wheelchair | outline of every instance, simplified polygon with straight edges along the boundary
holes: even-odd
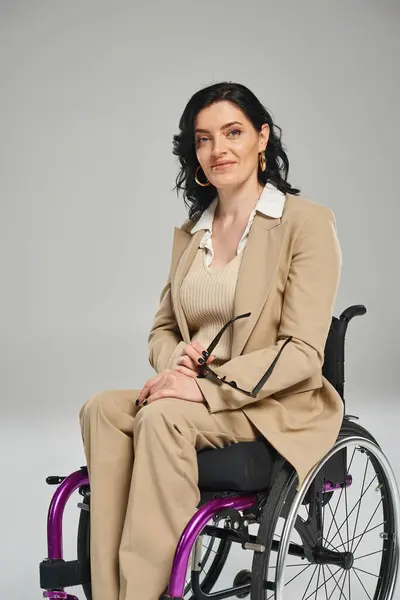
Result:
[[[253,600],[390,600],[394,597],[399,561],[399,514],[400,498],[395,477],[386,457],[374,437],[357,422],[358,417],[345,414],[336,443],[320,463],[312,468],[298,491],[296,470],[264,439],[238,443],[219,449],[206,449],[198,452],[200,502],[196,512],[183,531],[176,549],[168,587],[158,600],[218,600],[249,597]],[[86,599],[91,600],[90,565],[90,485],[86,466],[66,476],[49,476],[46,482],[57,487],[50,502],[47,521],[47,558],[40,563],[40,583],[45,599],[79,600],[64,588],[81,585]],[[345,335],[349,321],[355,316],[366,314],[364,305],[349,306],[338,318],[333,316],[325,347],[323,374],[337,390],[344,401],[344,375]],[[76,489],[82,497],[77,537],[77,560],[63,560],[62,523],[65,504]],[[250,555],[251,569],[242,568],[225,589],[214,591],[235,543]]]

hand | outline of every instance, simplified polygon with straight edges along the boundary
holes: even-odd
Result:
[[[179,356],[173,369],[189,377],[196,378],[201,370],[202,364],[198,362],[199,358],[206,362],[204,364],[209,364],[213,362],[215,358],[215,355],[208,356],[206,349],[197,340],[184,345],[180,358]]]
[[[195,402],[204,402],[204,397],[199,387],[194,379],[171,369],[165,369],[147,381],[139,394],[136,404],[144,405],[163,398],[175,398]]]

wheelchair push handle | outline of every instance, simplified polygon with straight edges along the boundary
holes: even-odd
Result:
[[[364,315],[367,311],[366,307],[365,306],[360,304],[361,305],[353,305],[345,309],[340,316],[340,320],[345,322],[348,323],[352,318],[356,316],[360,316]]]

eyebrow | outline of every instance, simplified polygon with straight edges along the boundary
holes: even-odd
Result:
[[[235,124],[244,125],[240,122],[238,121],[233,121],[226,124],[221,127],[221,130],[225,129]],[[203,129],[197,128],[195,131],[195,133],[210,133],[207,129]]]

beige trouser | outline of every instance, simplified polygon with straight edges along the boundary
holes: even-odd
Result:
[[[197,459],[196,450],[208,447],[217,448],[233,442],[256,439],[257,431],[241,410],[231,410],[210,414],[204,404],[174,399],[161,399],[138,410],[135,405],[139,390],[105,392],[92,397],[81,409],[80,418],[91,488],[91,560],[93,600],[157,600],[167,587],[174,554],[180,535],[194,513],[199,502]]]

